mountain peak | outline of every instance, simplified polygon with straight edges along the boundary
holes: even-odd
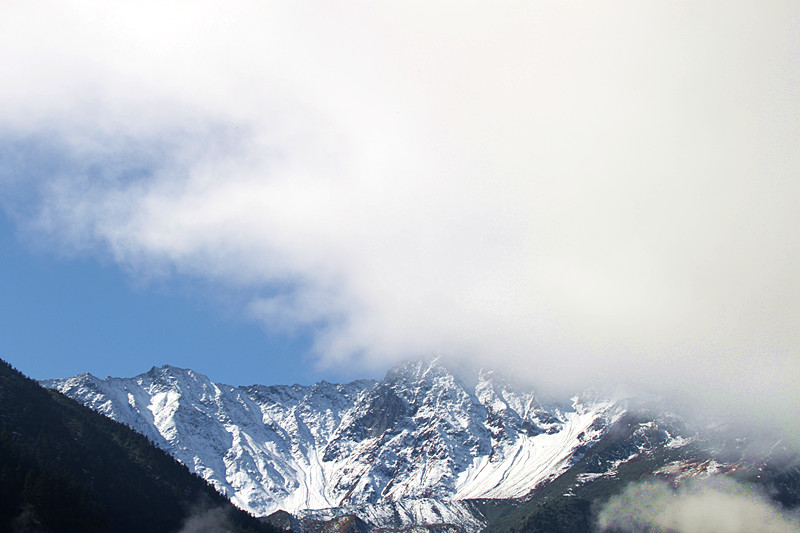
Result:
[[[411,381],[421,381],[438,376],[450,376],[468,384],[477,383],[477,378],[480,371],[456,359],[438,355],[429,355],[398,363],[387,372],[385,380],[394,380],[401,379]]]
[[[235,387],[219,385],[189,369],[163,365],[135,378],[103,380],[93,387],[69,387],[69,380],[54,380],[46,384],[142,432],[245,509],[262,516],[282,508],[291,511],[377,504],[412,499],[524,497],[537,483],[565,469],[568,459],[608,425],[604,412],[583,405],[580,412],[547,411],[533,401],[533,391],[494,385],[494,376],[436,355],[396,364],[381,382],[365,380],[344,384],[320,383],[310,386],[265,386]],[[558,435],[558,447],[553,453],[537,454],[530,450],[546,449],[551,435]]]
[[[196,373],[193,370],[185,368],[178,367],[168,364],[164,364],[160,366],[153,366],[146,374],[157,374],[161,373],[178,374],[183,374],[192,375]]]
[[[683,454],[696,435],[665,417],[646,416],[627,408],[627,402],[613,401],[596,393],[577,394],[570,402],[540,402],[534,390],[499,372],[473,368],[431,356],[396,364],[381,381],[363,380],[342,384],[323,382],[310,386],[260,385],[237,387],[217,384],[191,370],[164,365],[136,377],[100,380],[88,374],[66,379],[41,382],[146,435],[243,509],[262,517],[279,509],[306,513],[316,510],[330,518],[354,513],[377,530],[409,530],[419,524],[453,523],[468,533],[480,531],[484,518],[469,512],[469,500],[526,498],[550,487],[561,487],[557,497],[563,497],[566,482],[576,494],[595,480],[612,480],[630,463],[630,472],[639,476],[644,468],[664,473],[721,471],[719,454],[712,460]],[[549,483],[563,474],[564,483]]]

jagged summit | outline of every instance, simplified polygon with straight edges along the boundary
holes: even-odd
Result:
[[[599,436],[617,415],[612,404],[600,402],[573,408],[544,409],[531,390],[518,390],[492,372],[452,366],[439,357],[426,357],[395,365],[381,381],[361,380],[346,384],[322,382],[310,386],[258,385],[235,387],[216,383],[193,370],[164,365],[134,377],[100,380],[88,375],[42,382],[147,435],[243,508],[262,516],[280,509],[292,511],[373,505],[399,501],[518,497],[567,468],[582,445]]]
[[[439,356],[398,363],[380,380],[359,380],[348,383],[319,382],[313,385],[254,385],[239,387],[217,383],[193,370],[164,365],[134,377],[98,379],[90,374],[41,382],[142,433],[208,481],[240,507],[262,517],[283,509],[305,520],[318,521],[353,515],[380,530],[398,530],[424,524],[457,524],[460,531],[474,533],[485,525],[475,501],[521,499],[550,488],[564,486],[562,494],[578,493],[585,484],[614,479],[627,464],[638,480],[644,464],[655,475],[701,475],[740,467],[733,463],[727,466],[689,450],[697,435],[662,413],[636,414],[627,401],[611,400],[592,390],[574,396],[569,403],[539,397],[535,391],[496,371],[451,364]]]
[[[147,374],[168,373],[195,373],[190,369],[178,367],[168,364],[164,364],[160,366],[153,365]]]
[[[440,355],[425,355],[417,358],[401,361],[388,370],[384,379],[389,380],[397,378],[408,380],[419,380],[429,376],[448,374],[467,385],[483,372],[481,368],[474,365],[467,364],[460,360]]]

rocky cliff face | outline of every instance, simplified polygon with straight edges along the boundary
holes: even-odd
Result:
[[[613,402],[576,397],[569,406],[540,400],[532,390],[520,389],[491,371],[452,370],[436,359],[422,359],[393,367],[382,381],[358,381],[347,384],[318,383],[312,386],[261,386],[235,387],[212,382],[209,378],[189,370],[165,366],[132,378],[97,378],[89,374],[42,383],[140,431],[246,510],[262,517],[280,509],[292,512],[338,508],[361,509],[361,515],[406,515],[405,522],[454,519],[465,521],[470,512],[451,502],[477,498],[520,498],[542,483],[562,473],[621,416],[624,410]]]
[[[775,443],[765,457],[754,452],[743,438],[730,439],[691,427],[659,407],[631,409],[626,402],[615,402],[587,394],[563,404],[542,398],[494,372],[450,367],[435,359],[422,359],[397,365],[380,381],[365,380],[344,384],[318,383],[312,386],[228,386],[189,370],[165,366],[131,378],[99,379],[89,374],[41,382],[144,434],[213,485],[238,506],[262,517],[283,509],[293,514],[294,531],[368,530],[373,531],[480,531],[489,523],[494,532],[523,525],[546,532],[553,512],[577,517],[588,527],[593,502],[623,489],[626,484],[647,476],[679,483],[688,478],[729,475],[768,485],[782,503],[793,507],[800,503],[800,469],[779,467],[795,455]]]

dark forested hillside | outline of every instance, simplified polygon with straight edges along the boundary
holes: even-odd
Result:
[[[54,391],[44,389],[0,359],[0,531],[70,532],[155,532],[176,533],[184,528],[193,531],[267,532],[276,530],[234,507],[203,480],[150,443],[146,438]]]

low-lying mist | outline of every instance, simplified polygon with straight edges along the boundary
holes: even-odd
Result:
[[[787,533],[800,531],[800,515],[787,513],[773,502],[758,488],[742,484],[723,477],[687,482],[676,489],[667,483],[657,482],[634,483],[628,486],[623,493],[611,498],[600,511],[597,524],[600,531],[622,533],[642,532],[703,533],[742,533],[746,532]]]

